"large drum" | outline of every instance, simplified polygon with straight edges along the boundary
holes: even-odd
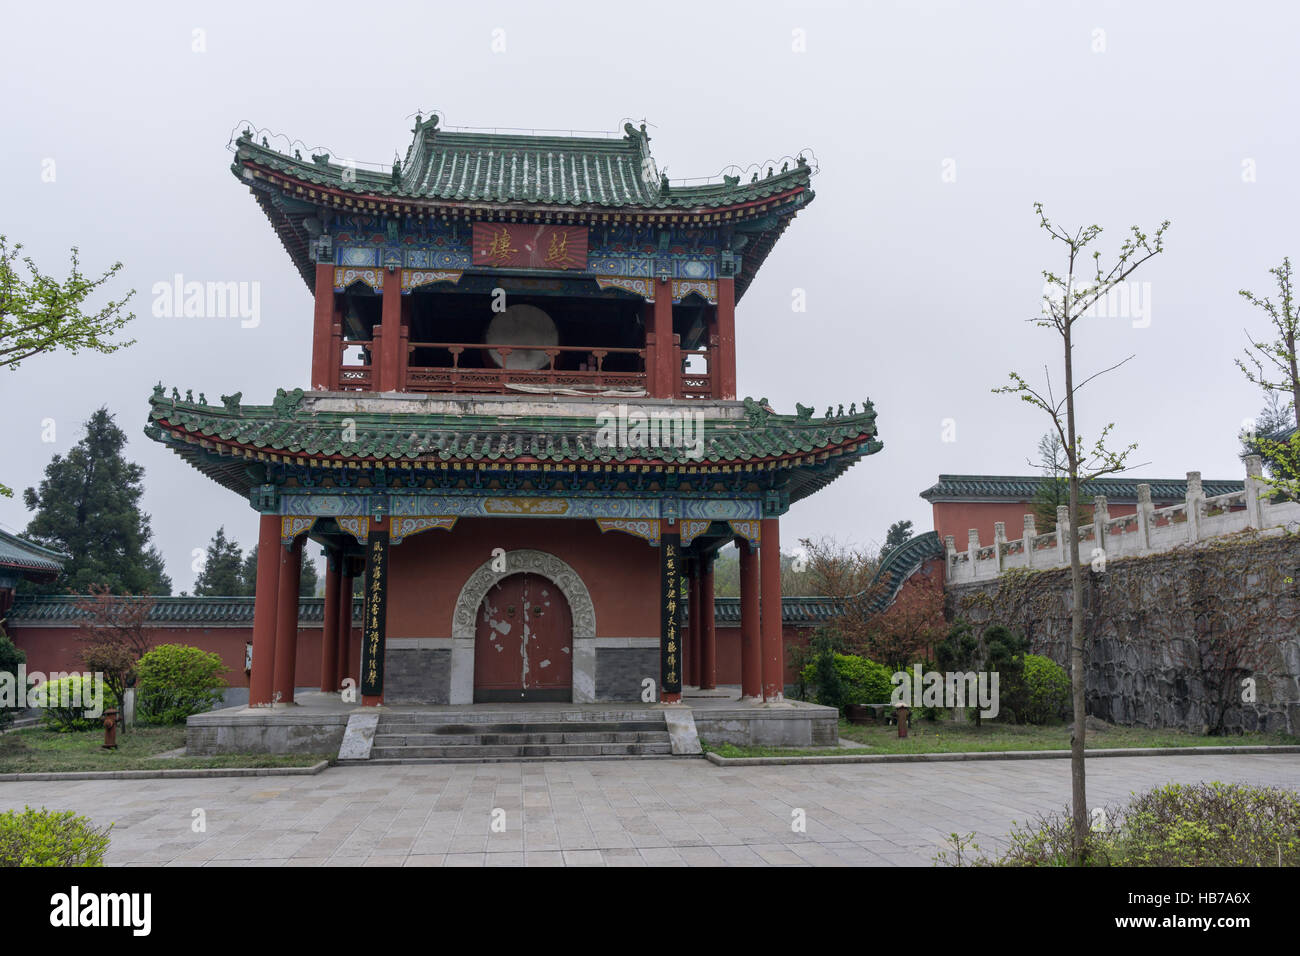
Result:
[[[558,333],[554,322],[545,311],[535,306],[526,304],[515,304],[495,316],[488,326],[485,338],[486,344],[497,345],[550,347],[558,344]],[[498,367],[520,370],[537,370],[549,366],[549,356],[542,350],[516,348],[504,356],[496,348],[487,352]]]

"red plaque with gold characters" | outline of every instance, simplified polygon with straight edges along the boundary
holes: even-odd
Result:
[[[523,224],[475,223],[473,227],[472,246],[472,265],[479,266],[536,269],[541,270],[586,269],[588,233],[587,227]]]

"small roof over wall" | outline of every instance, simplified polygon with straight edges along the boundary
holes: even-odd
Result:
[[[16,573],[31,580],[50,580],[57,576],[70,556],[62,552],[42,547],[23,538],[0,530],[0,577],[5,572]]]
[[[919,494],[929,502],[1022,502],[1032,500],[1047,478],[1036,476],[940,475],[937,483]],[[1098,495],[1106,496],[1109,503],[1137,503],[1137,485],[1144,483],[1150,485],[1152,500],[1182,501],[1187,496],[1187,479],[1133,478],[1106,477],[1080,483],[1080,495],[1087,501]],[[1201,483],[1206,497],[1243,491],[1243,480],[1206,480]]]

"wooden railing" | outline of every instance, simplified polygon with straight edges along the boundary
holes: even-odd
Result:
[[[680,396],[684,398],[710,398],[713,394],[713,383],[710,371],[699,373],[685,370],[685,364],[691,356],[699,356],[704,360],[707,368],[711,357],[709,349],[691,350],[677,348],[676,351],[680,358],[683,370],[680,381],[679,390]]]
[[[603,388],[644,388],[647,383],[645,368],[645,349],[560,346],[491,345],[480,343],[456,343],[408,342],[408,365],[405,371],[404,386],[410,391],[453,392],[505,392],[510,384]],[[460,365],[465,352],[484,352],[489,350],[497,352],[505,362],[513,351],[542,352],[548,357],[547,367],[540,369],[512,369],[495,367],[491,356],[484,355],[480,367]],[[451,355],[451,365],[425,366],[409,364],[409,356],[417,349],[431,349],[445,351]],[[633,355],[640,369],[632,371],[609,371],[604,368],[605,360],[612,355]],[[585,359],[578,369],[556,369],[557,359],[563,354],[580,355]]]
[[[354,390],[371,391],[377,384],[374,380],[374,364],[360,365],[348,365],[341,362],[338,368],[338,389],[342,391]],[[370,341],[351,341],[345,340],[340,343],[343,349],[355,347],[360,347],[367,350],[373,358],[374,352],[374,343]]]

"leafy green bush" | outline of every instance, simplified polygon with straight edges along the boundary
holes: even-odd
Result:
[[[103,855],[109,847],[109,827],[98,828],[86,817],[76,815],[71,811],[34,810],[28,806],[22,812],[8,811],[0,814],[0,867],[30,866],[89,867],[103,866]]]
[[[893,689],[891,681],[892,672],[882,665],[860,656],[836,653],[821,656],[805,667],[802,676],[804,681],[816,687],[817,702],[833,706],[842,706],[852,704],[888,703]],[[839,688],[835,703],[831,704],[824,690],[829,676]],[[819,676],[819,661],[826,660],[820,666],[825,669],[832,660],[833,666],[829,675]]]
[[[1193,785],[1169,784],[1133,797],[1128,806],[1095,814],[1087,839],[1086,864],[1093,866],[1154,866],[1219,867],[1300,866],[1300,793],[1280,788],[1214,782]],[[959,865],[992,866],[1059,866],[1071,863],[1072,825],[1069,810],[1041,818],[1033,825],[1012,830],[1009,849],[996,859],[976,853],[978,846],[955,834],[949,839],[956,853],[940,852],[935,862]]]
[[[1022,681],[1023,685],[1021,721],[1031,724],[1043,724],[1055,722],[1065,717],[1071,710],[1071,685],[1069,676],[1065,669],[1049,658],[1027,653],[1024,657]]]
[[[168,724],[183,722],[188,716],[206,711],[221,700],[226,686],[223,676],[227,669],[219,655],[186,645],[165,644],[157,646],[141,657],[136,667],[137,712],[141,722]]]
[[[113,705],[106,688],[101,682],[96,689],[93,676],[89,678],[79,673],[73,673],[56,680],[47,681],[36,689],[37,700],[41,702],[43,722],[59,733],[103,729],[103,711]],[[94,694],[98,689],[98,699]]]
[[[5,672],[17,676],[19,665],[25,663],[26,657],[24,652],[15,645],[0,626],[0,672]],[[0,730],[6,727],[12,720],[14,716],[14,709],[7,707],[0,707]]]

